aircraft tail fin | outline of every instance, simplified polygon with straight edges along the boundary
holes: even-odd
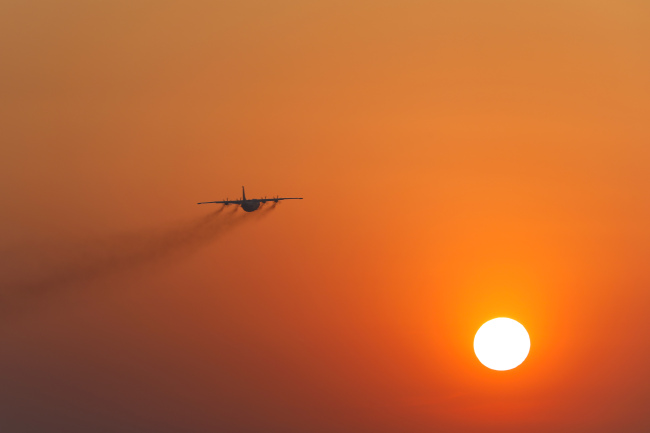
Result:
[[[243,194],[242,200],[246,201],[244,200],[246,200],[245,194],[245,190],[243,185],[242,187],[242,196]]]

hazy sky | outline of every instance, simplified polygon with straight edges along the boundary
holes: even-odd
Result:
[[[433,432],[589,432],[650,430],[650,347],[650,267],[650,2],[645,0],[449,1],[157,1],[0,1],[0,375],[0,430],[15,432]],[[499,374],[480,365],[472,350],[473,335],[482,323],[500,315],[518,320],[528,329],[533,344],[528,359],[517,369]],[[194,230],[215,208],[195,202],[238,197],[244,184],[249,196],[301,196],[259,216],[219,213],[210,229]]]

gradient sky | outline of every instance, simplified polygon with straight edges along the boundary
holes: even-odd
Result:
[[[0,268],[4,317],[0,317],[0,430],[14,432],[435,432],[598,432],[650,430],[650,374],[650,266],[650,2],[645,0],[361,1],[158,1],[2,0],[0,6]],[[231,228],[199,251],[133,268],[50,285],[62,268],[72,269],[114,240],[138,236],[201,218],[212,210],[195,202],[238,197],[243,184],[249,196],[305,196]],[[473,335],[482,323],[499,315],[519,320],[528,330],[533,344],[527,361],[511,372],[488,371],[473,355]],[[17,296],[17,288],[41,282],[44,295]]]

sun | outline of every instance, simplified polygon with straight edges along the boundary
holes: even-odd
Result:
[[[477,332],[474,339],[474,350],[477,357],[482,364],[491,369],[501,371],[510,370],[520,365],[526,358],[530,350],[530,339],[528,333],[522,324],[512,319],[501,317],[490,320],[482,325]]]

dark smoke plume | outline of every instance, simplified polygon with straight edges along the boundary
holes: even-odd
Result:
[[[223,233],[239,225],[262,218],[272,210],[275,206],[266,206],[253,213],[247,214],[236,208],[228,209],[221,208],[207,215],[192,221],[178,224],[163,230],[126,234],[76,245],[59,245],[48,254],[42,251],[22,251],[22,255],[15,252],[2,254],[0,268],[1,281],[0,296],[0,311],[20,308],[20,304],[59,293],[65,288],[110,275],[183,258],[216,240]]]

